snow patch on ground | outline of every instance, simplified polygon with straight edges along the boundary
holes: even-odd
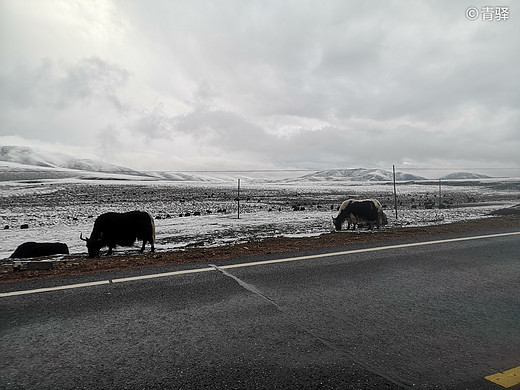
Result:
[[[279,236],[293,237],[316,236],[333,230],[332,219],[342,201],[348,198],[378,198],[385,207],[390,226],[421,226],[467,220],[485,217],[492,211],[518,204],[520,197],[520,180],[454,183],[442,187],[441,204],[450,208],[438,209],[438,186],[434,184],[398,184],[398,218],[395,217],[392,183],[332,183],[328,182],[268,183],[241,181],[240,217],[239,219],[236,182],[173,182],[63,179],[58,180],[12,181],[0,183],[0,259],[5,259],[22,243],[27,241],[46,242],[65,242],[71,253],[86,254],[86,248],[79,235],[90,235],[95,218],[104,212],[113,211],[147,210],[155,217],[157,252],[193,246],[213,246]],[[137,242],[134,248],[117,248],[116,252],[136,251],[141,245]],[[345,231],[345,234],[378,234],[364,230]],[[27,224],[29,229],[20,229],[21,224]],[[434,206],[426,208],[427,203]]]

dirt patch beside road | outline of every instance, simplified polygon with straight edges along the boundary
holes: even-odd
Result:
[[[54,262],[53,269],[47,270],[21,271],[17,272],[9,265],[0,266],[0,283],[10,283],[31,280],[111,271],[196,262],[207,262],[222,259],[255,256],[266,254],[286,253],[312,249],[334,247],[357,244],[380,242],[402,239],[431,237],[440,235],[477,232],[487,230],[498,230],[506,228],[520,228],[520,216],[517,212],[510,215],[503,215],[469,221],[422,227],[395,227],[372,232],[359,232],[347,231],[326,233],[316,237],[291,238],[283,237],[270,238],[238,244],[207,248],[188,248],[180,250],[152,253],[118,255],[93,259],[71,255],[66,257],[62,260]]]

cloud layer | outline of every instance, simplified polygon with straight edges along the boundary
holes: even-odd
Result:
[[[446,1],[432,3],[387,1],[237,1],[154,1],[153,6],[141,0],[99,2],[8,0],[1,3],[0,60],[0,144],[15,138],[21,142],[39,142],[47,148],[82,148],[111,162],[141,169],[212,169],[374,167],[397,165],[444,167],[519,167],[520,117],[519,25],[512,5],[508,21],[467,20],[465,5]]]

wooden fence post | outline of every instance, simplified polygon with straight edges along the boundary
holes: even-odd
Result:
[[[238,180],[238,191],[237,189],[238,195],[237,199],[238,205],[238,215],[237,219],[240,219],[240,177]]]
[[[396,184],[396,180],[395,165],[393,165],[393,177],[394,195],[395,215],[397,222],[398,216],[397,205],[397,201]]]

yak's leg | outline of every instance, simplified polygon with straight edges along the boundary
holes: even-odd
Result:
[[[110,245],[108,250],[107,255],[112,255],[113,247],[111,246]]]
[[[147,242],[146,240],[143,240],[143,242],[142,246],[140,250],[141,253],[144,252],[145,248],[145,246]],[[149,241],[151,246],[151,252],[154,252],[154,245],[152,241]]]

